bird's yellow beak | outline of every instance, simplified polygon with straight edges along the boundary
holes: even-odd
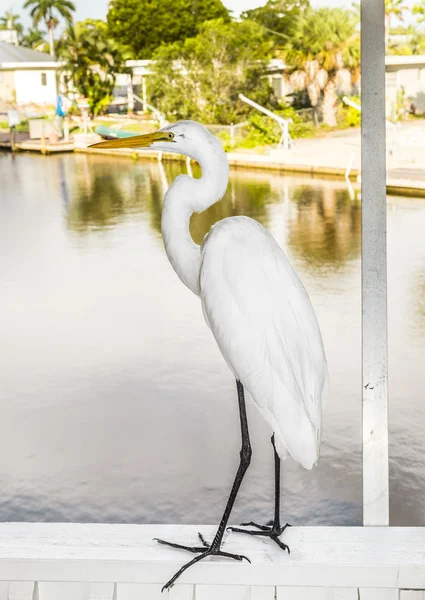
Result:
[[[98,149],[137,148],[149,147],[155,142],[174,142],[174,133],[167,131],[158,131],[158,132],[141,135],[137,135],[125,138],[102,141],[91,145],[89,147]]]

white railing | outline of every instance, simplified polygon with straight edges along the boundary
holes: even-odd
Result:
[[[253,564],[214,559],[202,562],[185,572],[170,592],[161,593],[161,587],[188,558],[188,553],[158,545],[152,538],[158,536],[188,544],[197,543],[198,527],[188,526],[76,524],[38,524],[11,523],[0,525],[0,600],[163,600],[167,597],[174,600],[423,600],[425,585],[425,529],[414,528],[310,527],[290,528],[285,533],[285,540],[292,549],[289,556],[268,540],[260,540],[232,533],[225,541],[225,549],[231,552],[248,554]],[[207,539],[213,537],[216,527],[200,526],[201,530]]]
[[[132,91],[132,88],[129,88],[128,93],[128,98],[134,102],[134,99],[141,103],[143,107],[143,111],[146,112],[148,108],[157,119],[159,123],[160,128],[167,126],[168,122],[164,114],[159,111],[158,109],[148,103],[146,99],[146,93],[143,94],[143,98],[141,98]]]
[[[214,135],[219,137],[223,134],[227,135],[231,146],[235,145],[237,141],[243,140],[243,133],[248,123],[247,121],[239,123],[228,125],[224,125],[208,124],[204,126]]]
[[[272,119],[277,122],[282,132],[278,147],[279,149],[283,144],[283,148],[286,152],[293,145],[293,141],[290,135],[289,130],[289,125],[290,121],[287,119],[285,119],[253,101],[240,93],[239,98],[243,101]]]
[[[388,146],[388,152],[390,156],[397,156],[399,149],[399,123],[395,123],[386,118],[386,126],[390,131],[391,134],[390,137],[391,140]],[[348,106],[350,106],[355,109],[359,112],[361,112],[361,105],[347,97],[348,96],[343,96],[342,101]],[[421,140],[421,145],[423,145],[423,140]]]

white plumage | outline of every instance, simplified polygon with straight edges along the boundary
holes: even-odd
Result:
[[[277,450],[282,459],[288,453],[308,470],[316,463],[319,453],[321,426],[321,400],[327,377],[326,363],[320,331],[308,294],[276,241],[258,222],[246,217],[232,217],[220,221],[206,237],[201,249],[202,262],[200,270],[200,294],[205,317],[229,367],[249,392],[260,411],[275,433]]]
[[[322,398],[327,388],[327,367],[320,330],[309,296],[279,245],[261,224],[247,217],[230,217],[218,222],[206,236],[201,248],[194,243],[188,230],[191,213],[204,210],[221,198],[225,192],[228,181],[228,162],[220,143],[202,126],[191,121],[174,124],[165,129],[175,134],[172,150],[195,158],[202,167],[202,178],[195,180],[185,175],[178,177],[166,194],[163,212],[162,229],[167,254],[177,274],[192,291],[200,296],[205,318],[229,367],[251,395],[262,414],[275,433],[278,453],[283,458],[288,453],[308,470],[318,461],[320,443]]]

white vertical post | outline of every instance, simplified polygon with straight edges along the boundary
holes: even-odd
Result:
[[[145,76],[142,76],[142,107],[143,113],[146,113],[147,111],[147,98],[146,81]]]
[[[363,523],[368,526],[384,526],[389,524],[388,438],[387,355],[387,277],[386,254],[386,173],[385,124],[385,83],[384,0],[361,0],[361,93],[362,115],[362,158],[361,162],[362,204],[362,354],[363,430]]]
[[[133,76],[129,75],[129,80],[127,88],[128,108],[128,113],[133,113],[134,111],[134,99],[133,92],[132,77]]]
[[[284,149],[286,151],[290,150],[289,149],[289,122],[285,120],[284,125],[283,123]]]

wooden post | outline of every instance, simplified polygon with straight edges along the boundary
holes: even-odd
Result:
[[[384,0],[361,0],[361,93],[362,115],[362,158],[361,162],[362,204],[362,340],[363,444],[363,525],[385,526],[389,524],[388,439],[387,354],[387,276],[386,253],[386,160],[385,137],[385,83]]]
[[[44,120],[42,120],[41,125],[41,153],[44,154],[46,153],[46,142],[45,133]]]
[[[10,126],[10,140],[11,148],[12,152],[15,151],[15,137],[16,131],[15,126]]]

